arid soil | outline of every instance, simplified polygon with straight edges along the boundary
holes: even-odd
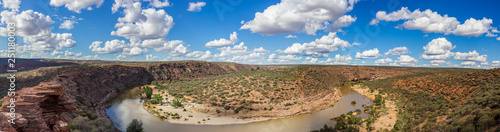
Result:
[[[397,116],[397,110],[396,106],[393,101],[386,100],[385,103],[386,109],[387,107],[387,111],[386,113],[382,113],[381,112],[380,117],[376,118],[375,122],[371,125],[373,126],[375,131],[383,131],[384,129],[391,130],[396,122]],[[359,85],[355,85],[351,88],[360,94],[370,99],[370,100],[374,100],[376,95],[380,93],[376,90],[372,92],[371,92],[367,86],[363,87],[358,84]],[[360,129],[360,131],[366,131],[366,129],[363,124]]]

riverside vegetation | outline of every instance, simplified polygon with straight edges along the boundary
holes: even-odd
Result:
[[[91,61],[83,62],[63,60],[60,62],[73,62],[62,66],[51,66],[19,72],[19,87],[28,87],[37,85],[41,82],[51,82],[63,85],[65,93],[71,98],[77,100],[77,111],[70,113],[65,113],[61,115],[72,131],[106,131],[109,126],[115,130],[111,121],[105,114],[105,109],[116,96],[133,87],[143,86],[147,84],[151,93],[145,94],[148,101],[145,107],[178,120],[189,120],[190,116],[180,116],[176,113],[171,113],[153,108],[167,102],[175,108],[190,110],[183,107],[190,103],[206,106],[211,114],[219,116],[234,116],[240,118],[269,117],[284,117],[321,110],[333,104],[340,93],[336,88],[351,83],[357,83],[374,91],[380,92],[380,99],[394,101],[397,107],[398,114],[396,123],[390,131],[494,131],[499,129],[499,103],[500,96],[499,69],[483,70],[440,68],[375,67],[357,66],[263,66],[242,65],[231,63],[213,63],[193,61],[142,63],[134,63]],[[372,129],[360,127],[378,118],[386,109],[383,103],[367,106],[362,112],[369,111],[370,117],[361,120],[361,125],[358,117],[347,114],[342,118],[333,119],[346,127],[325,126],[326,130],[352,130]],[[4,96],[6,90],[0,90]],[[207,122],[211,118],[204,118]]]

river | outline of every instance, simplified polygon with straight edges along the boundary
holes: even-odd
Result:
[[[106,114],[110,117],[114,124],[119,130],[124,131],[129,123],[134,119],[142,120],[143,124],[143,127],[146,132],[306,132],[322,128],[324,124],[331,126],[335,125],[335,121],[330,121],[331,118],[339,116],[342,114],[359,109],[363,110],[362,105],[372,105],[372,101],[356,92],[351,89],[349,85],[346,85],[341,88],[342,97],[334,106],[317,112],[290,117],[258,122],[236,125],[222,125],[218,126],[208,125],[189,125],[173,124],[163,120],[147,112],[142,106],[139,89],[133,89],[119,96],[112,101],[112,106],[106,110]],[[368,116],[365,112],[359,115],[364,118]],[[356,101],[356,105],[352,105],[350,101]]]

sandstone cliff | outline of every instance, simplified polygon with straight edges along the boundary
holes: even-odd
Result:
[[[48,132],[52,131],[59,132],[65,132],[69,131],[67,123],[62,120],[61,115],[64,112],[73,112],[76,108],[75,100],[71,99],[65,95],[62,85],[45,82],[41,82],[38,86],[24,88],[16,92],[15,99],[15,124],[7,123],[10,118],[9,112],[11,109],[7,107],[11,105],[10,96],[8,96],[2,99],[3,103],[0,109],[0,130],[11,132],[17,131],[30,132]]]

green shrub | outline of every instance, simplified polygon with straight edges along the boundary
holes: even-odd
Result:
[[[126,132],[144,132],[143,128],[142,127],[143,124],[142,121],[138,121],[137,119],[133,119],[131,123],[129,123],[126,129]]]

